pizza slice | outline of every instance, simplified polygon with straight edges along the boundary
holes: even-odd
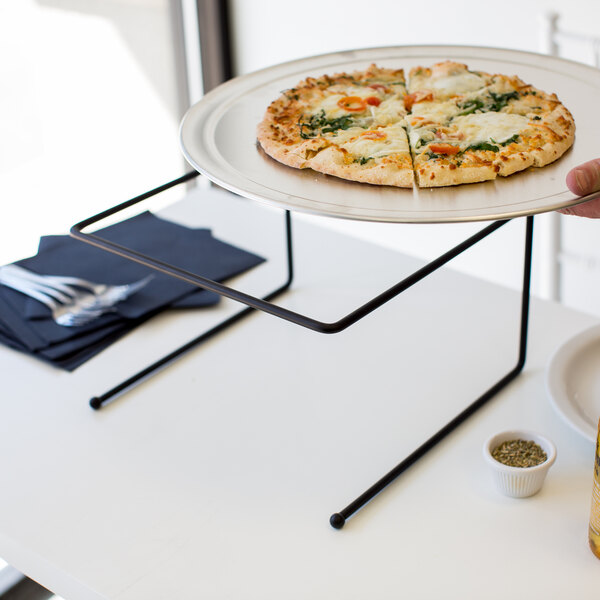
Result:
[[[557,98],[522,82],[519,78],[468,71],[465,66],[446,62],[429,69],[416,68],[410,72],[416,74],[409,84],[412,100],[411,113],[407,118],[412,155],[417,180],[420,187],[432,187],[484,181],[509,175],[532,166],[543,166],[557,159],[572,145],[574,138],[574,123],[571,115]]]
[[[410,70],[409,75],[408,93],[406,99],[407,109],[411,109],[414,104],[423,101],[431,101],[442,102],[446,100],[481,90],[490,83],[490,75],[483,72],[469,70],[466,65],[450,61],[445,61],[436,64],[431,67],[415,67]]]
[[[403,69],[385,69],[371,65],[367,70],[308,79],[286,92],[270,105],[258,129],[258,140],[265,152],[280,162],[296,168],[307,168],[346,179],[369,183],[411,187],[414,179],[408,139],[404,128],[406,84]]]

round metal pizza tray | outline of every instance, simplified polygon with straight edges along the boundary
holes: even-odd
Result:
[[[424,223],[460,222],[504,219],[556,210],[582,202],[568,190],[565,183],[566,173],[576,165],[600,156],[600,121],[595,113],[600,91],[600,71],[573,61],[520,51],[464,46],[405,46],[355,50],[316,56],[275,66],[233,79],[213,90],[187,112],[181,123],[180,140],[183,153],[192,166],[220,186],[248,198],[273,204],[283,208],[334,217],[381,222]],[[305,169],[299,170],[282,165],[265,154],[256,142],[256,128],[271,101],[306,77],[365,68],[372,63],[385,67],[404,68],[406,73],[412,66],[427,66],[446,59],[466,63],[471,69],[518,76],[526,82],[548,92],[554,92],[574,116],[577,130],[575,144],[561,159],[543,168],[531,168],[506,178],[475,184],[429,189],[404,189],[351,182]]]

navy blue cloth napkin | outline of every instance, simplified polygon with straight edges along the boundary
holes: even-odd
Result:
[[[83,327],[62,327],[52,320],[50,312],[44,305],[0,284],[0,343],[30,354],[67,370],[74,369],[150,317],[167,308],[199,308],[217,304],[220,296],[67,236],[44,236],[40,241],[36,256],[16,262],[21,266],[37,273],[76,276],[100,283],[115,284],[131,283],[152,273],[153,278],[144,288],[116,306],[116,311],[105,315]],[[97,236],[216,281],[221,281],[250,269],[264,261],[262,257],[216,239],[208,228],[193,229],[162,219],[146,212],[96,232]]]

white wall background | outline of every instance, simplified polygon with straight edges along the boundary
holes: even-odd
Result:
[[[0,10],[0,265],[35,254],[39,237],[45,234],[63,234],[74,223],[180,175],[185,169],[178,143],[179,114],[177,106],[172,34],[169,18],[169,0],[1,0]]]
[[[425,3],[404,0],[305,0],[298,2],[279,0],[231,0],[237,72],[241,74],[276,63],[320,53],[354,48],[396,45],[441,44],[477,45],[539,51],[538,20],[540,15],[551,10],[561,13],[561,23],[565,28],[593,35],[599,35],[600,3],[595,0],[573,0],[567,3],[560,0],[504,0],[500,2],[477,2],[429,0]]]

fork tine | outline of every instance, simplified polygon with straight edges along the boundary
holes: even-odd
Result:
[[[117,286],[110,286],[103,292],[97,295],[95,301],[89,305],[89,308],[94,308],[98,307],[111,306],[126,299],[136,293],[144,287],[155,277],[151,274],[138,281],[128,284]]]
[[[75,327],[82,326],[98,318],[109,310],[88,310],[84,309],[77,312],[65,312],[57,316],[56,321],[59,325]]]

